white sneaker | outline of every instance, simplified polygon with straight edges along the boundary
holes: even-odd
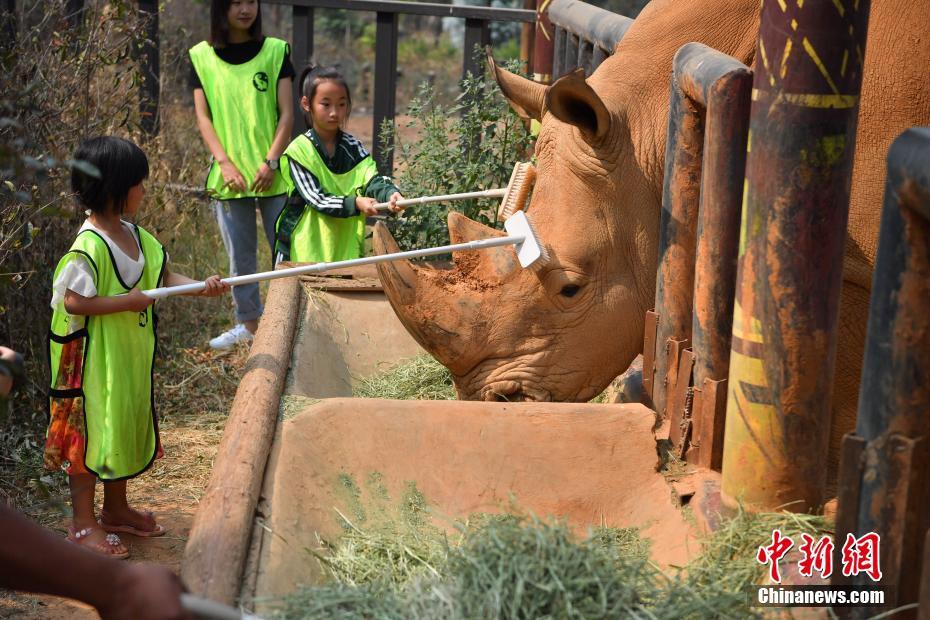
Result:
[[[209,341],[210,347],[216,349],[224,349],[229,348],[240,342],[250,342],[253,338],[253,334],[242,324],[237,324],[233,328],[214,338]]]

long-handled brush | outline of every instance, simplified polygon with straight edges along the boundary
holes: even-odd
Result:
[[[203,620],[262,620],[257,616],[252,614],[241,612],[240,610],[215,601],[195,596],[184,592],[180,597],[182,606],[185,610],[196,618]]]
[[[505,220],[516,211],[523,209],[535,179],[535,168],[531,163],[519,162],[515,165],[507,187],[480,191],[422,197],[399,200],[396,204],[402,207],[406,207],[432,203],[484,198],[503,198],[498,209],[498,220]],[[390,203],[386,202],[373,205],[380,210],[386,210],[390,207]]]
[[[233,286],[336,269],[437,255],[466,250],[478,250],[509,245],[514,245],[518,259],[522,267],[538,271],[550,260],[547,250],[540,242],[526,214],[517,210],[504,224],[508,235],[503,237],[494,237],[456,244],[353,259],[328,263],[319,263],[246,275],[229,277],[222,280],[226,284]],[[196,282],[183,285],[144,290],[144,294],[156,299],[184,293],[194,293],[204,290],[205,282]]]

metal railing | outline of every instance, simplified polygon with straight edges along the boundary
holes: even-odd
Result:
[[[388,174],[393,168],[393,152],[383,152],[381,144],[381,127],[384,120],[393,120],[396,112],[396,86],[398,31],[398,19],[401,14],[460,18],[465,20],[464,53],[462,72],[463,77],[470,72],[476,76],[484,70],[471,52],[478,45],[483,46],[490,43],[489,21],[536,22],[536,12],[530,10],[453,5],[430,3],[403,2],[390,0],[354,0],[350,3],[343,0],[265,0],[272,4],[293,6],[293,27],[292,58],[298,71],[311,60],[314,47],[314,9],[321,8],[376,12],[373,125],[373,156]],[[295,129],[302,127],[303,121],[299,113],[295,118]],[[295,106],[300,101],[295,84]]]
[[[927,579],[930,563],[927,539],[930,516],[930,432],[926,423],[930,404],[930,255],[930,128],[910,128],[892,143],[887,160],[887,178],[870,304],[867,336],[860,389],[856,430],[844,437],[840,464],[835,559],[839,567],[841,547],[848,534],[858,537],[872,531],[881,535],[880,560],[883,586],[889,593],[885,609],[921,601],[922,612],[930,608],[930,588]],[[867,585],[869,578],[844,576],[841,571],[833,572],[833,585]],[[860,607],[852,611],[852,618],[869,617],[881,611],[876,608]],[[921,563],[924,582],[921,586]]]
[[[553,80],[580,67],[584,68],[586,76],[591,74],[613,51],[633,22],[630,18],[598,8],[578,0],[554,0],[549,9],[549,19],[555,27],[553,62]]]

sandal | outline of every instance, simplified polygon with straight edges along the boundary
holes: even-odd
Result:
[[[101,517],[98,522],[105,531],[111,533],[126,533],[141,537],[158,537],[167,533],[167,528],[161,525],[156,523],[155,528],[151,530],[144,530],[128,524],[111,524],[104,522],[104,518],[107,516],[105,512],[101,511]],[[147,511],[142,514],[154,520],[154,513]]]
[[[116,549],[123,545],[119,536],[113,533],[108,533],[103,541],[91,545],[81,541],[98,529],[89,526],[76,531],[72,525],[68,531],[68,540],[89,550],[117,560],[122,560],[128,558],[130,554],[128,548],[121,552],[117,552]]]

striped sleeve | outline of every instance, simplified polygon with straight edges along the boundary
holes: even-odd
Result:
[[[295,187],[307,205],[319,212],[329,216],[343,218],[352,217],[359,213],[355,205],[355,196],[339,196],[327,193],[313,173],[299,164],[292,158],[288,158],[291,176],[294,182]]]

